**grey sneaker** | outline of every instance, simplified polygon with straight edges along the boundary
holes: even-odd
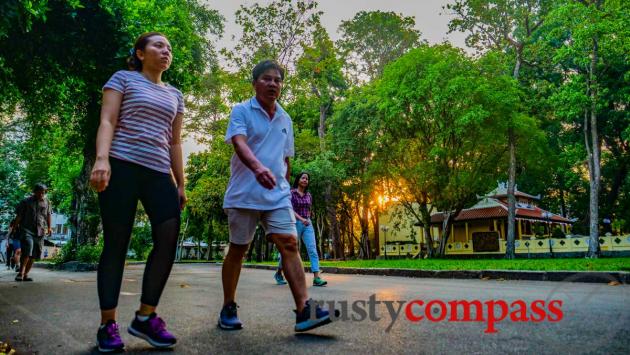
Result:
[[[306,331],[331,323],[332,319],[331,320],[329,311],[323,309],[318,305],[310,298],[306,303],[306,305],[302,312],[295,311],[296,315],[296,323],[294,329],[297,332],[302,332]],[[335,309],[334,312],[336,317],[339,317],[340,311]],[[311,317],[311,311],[312,307],[315,307],[313,317]]]

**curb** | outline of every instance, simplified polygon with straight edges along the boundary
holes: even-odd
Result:
[[[478,279],[503,281],[508,280],[543,281],[568,282],[597,283],[617,282],[621,284],[630,284],[630,272],[574,271],[521,271],[499,270],[435,270],[368,268],[321,267],[322,272],[334,274],[388,276],[419,278],[460,279]],[[54,270],[73,271],[80,272],[97,270],[97,264],[84,263],[73,261],[59,265],[37,262],[33,266]],[[276,265],[242,264],[246,268],[268,270],[276,270]],[[206,264],[223,265],[218,262],[199,262],[195,263],[177,262],[175,264]],[[145,262],[127,262],[127,265],[138,265],[145,264]],[[310,267],[304,267],[305,272],[310,272]]]
[[[66,271],[83,272],[92,271],[96,271],[98,264],[94,263],[86,263],[75,261],[72,261],[61,264],[57,264],[41,262],[35,262],[33,265],[34,267],[43,268],[51,270]]]
[[[389,276],[420,278],[460,279],[511,280],[542,281],[556,281],[592,283],[601,283],[618,282],[622,284],[630,284],[630,272],[573,271],[521,271],[499,270],[424,270],[412,269],[354,268],[322,267],[320,268],[324,273],[337,274]],[[276,270],[276,266],[268,265],[244,264],[243,266],[247,268],[270,270]],[[309,268],[305,266],[305,272],[310,272]]]
[[[75,261],[71,261],[61,264],[55,264],[48,262],[36,262],[32,265],[35,267],[47,269],[51,270],[66,271],[79,272],[96,271],[98,267],[98,263],[87,263]],[[183,262],[175,262],[175,264],[220,264],[222,263],[212,262],[197,262],[193,263]],[[147,263],[143,261],[127,261],[124,265],[143,265]]]

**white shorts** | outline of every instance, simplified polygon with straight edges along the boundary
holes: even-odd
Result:
[[[230,242],[239,245],[248,245],[253,239],[258,222],[260,221],[265,231],[265,235],[276,234],[280,234],[297,236],[296,221],[293,209],[289,207],[272,210],[264,211],[248,209],[230,208],[226,208],[225,211],[228,217]]]

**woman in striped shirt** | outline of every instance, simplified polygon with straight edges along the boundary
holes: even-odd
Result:
[[[291,201],[296,220],[297,237],[303,241],[306,247],[311,265],[311,270],[314,274],[313,286],[324,286],[328,283],[320,278],[319,263],[319,259],[315,235],[311,220],[312,198],[311,194],[307,191],[310,179],[310,175],[306,172],[302,172],[296,176],[291,193]],[[277,271],[274,277],[277,284],[287,284],[282,275],[282,266],[280,258]]]
[[[98,268],[97,282],[101,316],[101,325],[97,333],[98,349],[106,352],[124,349],[116,321],[116,309],[121,286],[125,259],[134,222],[138,200],[141,202],[151,222],[153,245],[146,264],[142,286],[141,305],[127,331],[133,335],[144,339],[155,347],[169,347],[176,343],[175,337],[167,331],[163,320],[155,314],[155,310],[173,265],[180,226],[180,212],[186,202],[180,132],[182,125],[184,106],[182,93],[174,87],[161,81],[162,73],[170,67],[172,59],[171,45],[163,34],[156,32],[142,34],[136,41],[128,62],[130,71],[117,71],[103,87],[103,101],[96,145],[96,159],[91,175],[91,184],[98,191],[104,238],[104,245]]]

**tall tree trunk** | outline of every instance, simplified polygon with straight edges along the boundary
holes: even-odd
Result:
[[[348,241],[348,256],[353,257],[355,256],[355,237],[353,220],[350,216],[350,218],[348,218],[346,222],[348,225],[348,236],[346,240]],[[357,207],[356,210],[357,215],[359,215],[359,212]]]
[[[516,164],[515,141],[514,132],[512,127],[509,127],[508,132],[509,156],[509,165],[507,194],[508,198],[508,225],[507,238],[506,253],[505,257],[508,259],[515,259],[515,227],[516,209],[515,186]]]
[[[559,179],[560,188],[559,186],[560,194],[560,204],[561,216],[568,218],[568,213],[566,205],[566,201],[565,194],[566,194],[565,187],[564,177],[560,176]]]
[[[343,240],[347,237],[348,233],[348,225],[344,216],[342,215],[340,220],[339,223],[339,229],[341,238],[339,239]],[[335,257],[335,249],[333,244],[333,250],[331,250],[331,254]],[[328,234],[330,235],[330,231]]]
[[[425,243],[427,247],[427,258],[431,258],[435,256],[435,254],[433,246],[433,239],[430,231],[431,227],[430,225],[428,225],[423,226],[423,231]]]
[[[514,68],[513,73],[513,78],[517,80],[518,80],[520,74],[520,70],[522,62],[522,55],[523,45],[518,43],[515,47],[516,51],[516,59]]]
[[[322,254],[322,258],[323,258],[325,249],[328,245],[326,242],[326,238],[324,238],[324,236],[325,216],[320,215],[318,214],[315,219],[316,223],[317,235],[319,238],[320,249]],[[329,255],[333,253],[329,250]]]
[[[421,221],[423,225],[424,238],[427,249],[427,254],[429,258],[435,257],[435,252],[433,244],[433,238],[431,235],[431,212],[428,207],[427,203],[423,203],[420,207],[420,216],[422,219]]]
[[[329,236],[333,243],[333,250],[334,258],[345,258],[341,241],[340,242],[339,222],[338,224],[336,205],[332,198],[332,187],[330,181],[326,186],[324,195],[326,215],[330,232]],[[320,144],[320,149],[323,153],[325,151],[326,115],[329,105],[320,104],[320,115],[318,133]],[[313,89],[316,95],[320,98],[320,95],[316,88]]]
[[[446,245],[450,234],[450,230],[452,223],[450,223],[450,219],[452,214],[451,212],[445,212],[445,216],[443,221],[442,224],[442,235],[440,239],[439,251],[438,255],[443,257],[445,254]]]
[[[86,114],[87,119],[83,120],[81,131],[83,132],[85,140],[83,148],[83,164],[80,174],[74,181],[71,215],[70,216],[70,221],[72,228],[72,237],[77,243],[77,245],[91,244],[95,243],[101,227],[101,220],[99,214],[99,208],[96,194],[92,190],[89,183],[92,168],[95,161],[96,151],[96,133],[99,125],[100,109],[100,103],[101,97],[100,93],[93,93],[88,99],[87,111]]]
[[[361,200],[362,204],[361,213],[359,214],[361,230],[361,244],[364,249],[363,257],[369,259],[371,254],[370,252],[369,233],[369,197],[363,196]]]
[[[70,218],[72,226],[73,238],[77,243],[77,245],[94,244],[100,230],[100,218],[98,218],[98,204],[95,193],[91,189],[89,183],[90,176],[95,154],[93,149],[84,149],[83,165],[79,175],[75,180],[73,191],[72,210]]]
[[[587,127],[590,128],[590,152],[589,156],[590,180],[590,206],[589,210],[590,224],[589,248],[587,253],[587,257],[592,258],[598,258],[600,249],[599,244],[598,213],[598,203],[601,173],[600,172],[600,146],[597,127],[597,78],[596,67],[598,59],[598,38],[596,34],[593,39],[593,45],[589,73],[588,87],[590,100],[590,121]],[[599,0],[595,3],[599,7]],[[588,148],[588,135],[586,143]]]
[[[379,214],[380,210],[379,210],[378,206],[374,208],[372,216],[372,223],[374,234],[375,251],[376,251],[372,256],[372,258],[376,258],[376,256],[380,254],[380,240],[379,219]]]
[[[516,139],[513,125],[510,123],[508,130],[509,161],[507,194],[508,200],[508,227],[507,234],[506,253],[505,257],[508,259],[515,259],[515,229],[516,207],[515,189],[516,183]],[[515,44],[516,60],[513,72],[513,77],[516,81],[519,79],[522,57],[523,45],[519,43]]]
[[[320,105],[320,116],[319,120],[318,133],[320,144],[320,148],[322,152],[325,150],[325,129],[326,117],[326,113],[328,109],[328,105],[322,105],[324,104]]]
[[[336,207],[332,199],[332,187],[329,183],[325,189],[325,193],[324,197],[326,205],[327,218],[330,231],[329,232],[330,238],[332,239],[335,258],[345,258],[342,246],[340,239],[339,229],[339,225],[337,217],[337,212]]]

